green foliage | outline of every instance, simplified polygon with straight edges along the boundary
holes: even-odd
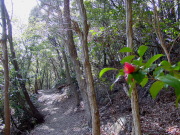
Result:
[[[142,57],[147,50],[148,48],[149,47],[143,45],[139,47],[138,52],[139,56]]]
[[[128,47],[126,47],[122,48],[119,52],[133,52],[133,50],[132,49]]]
[[[150,89],[151,96],[154,98],[156,98],[156,97],[160,91],[164,86],[164,82],[160,81],[157,81],[153,83]]]
[[[161,90],[162,89],[167,86],[170,86],[174,88],[175,89],[175,93],[177,97],[176,101],[176,105],[178,105],[178,103],[180,100],[180,90],[179,67],[180,64],[178,63],[174,65],[172,65],[167,61],[164,60],[159,63],[161,64],[153,64],[154,62],[163,56],[165,55],[161,54],[158,54],[153,56],[146,62],[144,62],[142,57],[148,49],[148,47],[143,45],[142,47],[141,45],[137,51],[139,57],[136,58],[135,55],[132,55],[124,57],[121,61],[122,64],[126,63],[124,62],[132,63],[137,66],[135,72],[131,73],[132,74],[127,74],[125,78],[126,78],[128,84],[131,86],[129,92],[131,92],[133,88],[134,88],[136,83],[140,84],[143,87],[147,84],[149,79],[157,80],[152,84],[152,85],[150,88],[150,92],[153,98],[157,98],[156,97]],[[123,69],[121,69],[118,74],[116,78],[116,79],[111,86],[111,89],[118,80],[119,80],[120,76],[124,75],[123,73]],[[129,48],[127,47],[120,49],[120,52],[129,52],[133,51]],[[102,76],[102,73],[104,73],[110,70],[112,68],[107,68],[109,69],[105,69],[101,70],[99,78],[100,77]],[[151,75],[151,78],[148,78],[149,74],[149,72],[153,72],[153,75]]]
[[[166,75],[157,77],[157,80],[159,80],[167,84],[172,87],[173,87],[179,91],[179,93],[176,94],[180,94],[180,84],[180,80],[176,78],[175,77],[168,74]]]
[[[142,71],[139,71],[132,73],[133,78],[137,81],[137,84],[138,82],[140,85],[143,80],[145,76],[144,73],[140,72]]]
[[[118,70],[115,68],[105,68],[101,70],[99,74],[99,78],[101,78],[105,72],[106,73],[107,71],[114,70]]]
[[[123,65],[126,61],[127,62],[131,63],[132,59],[136,56],[134,55],[129,55],[131,56],[127,56],[122,59],[121,62]]]
[[[149,59],[145,65],[146,68],[148,68],[158,59],[164,55],[162,54],[158,54],[154,56]]]
[[[140,84],[143,88],[148,82],[148,77],[146,75],[141,82]]]

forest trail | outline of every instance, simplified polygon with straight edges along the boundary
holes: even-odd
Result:
[[[45,117],[45,122],[41,124],[36,126],[28,135],[91,135],[87,125],[86,116],[82,105],[78,112],[75,106],[76,101],[74,96],[67,97],[68,87],[65,87],[60,91],[56,89],[42,90],[37,91],[40,93],[37,95],[38,105],[38,109]],[[174,106],[174,101],[175,96],[171,97],[170,91],[160,95],[159,100],[155,102],[150,98],[146,98],[141,102],[143,102],[140,107],[141,109],[141,119],[143,135],[151,134],[156,135],[161,135],[165,134],[174,135],[180,135],[180,126],[179,121],[180,117],[179,116],[180,110]],[[101,126],[101,135],[131,135],[131,114],[129,101],[124,92],[119,92],[115,93],[116,97],[113,97],[113,103],[109,106],[100,106]]]
[[[30,133],[30,135],[88,135],[88,129],[86,123],[85,116],[85,112],[84,110],[80,110],[76,111],[75,104],[75,99],[73,96],[67,97],[66,91],[67,87],[65,87],[62,92],[60,92],[56,89],[43,90],[39,90],[38,99],[39,108],[38,108],[45,117],[45,122],[42,124],[36,126]]]

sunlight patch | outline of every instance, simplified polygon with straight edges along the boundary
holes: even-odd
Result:
[[[179,130],[178,126],[170,126],[172,127],[168,127],[166,130],[166,132],[167,132],[172,135],[179,135],[180,133],[180,128]]]
[[[51,131],[54,131],[54,129],[52,128],[47,127],[49,126],[43,125],[40,129]]]

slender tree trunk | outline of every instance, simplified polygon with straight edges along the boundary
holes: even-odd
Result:
[[[81,43],[83,51],[82,50],[83,56],[83,64],[85,72],[85,75],[87,87],[88,93],[88,97],[90,104],[91,113],[92,121],[92,135],[100,135],[100,122],[98,106],[97,104],[95,90],[94,86],[94,82],[91,69],[91,65],[89,61],[89,59],[87,39],[89,29],[89,25],[87,23],[87,19],[86,10],[84,6],[83,0],[77,0],[77,3],[80,11],[80,15],[82,20],[82,31],[77,32],[79,33]]]
[[[38,85],[38,73],[39,63],[37,58],[36,60],[36,69],[35,82],[34,91],[37,95],[38,93],[38,88],[39,90]]]
[[[49,79],[49,89],[51,89],[51,85],[52,75],[52,71],[48,71],[50,72]]]
[[[43,116],[36,108],[32,102],[27,91],[25,84],[26,83],[21,74],[20,75],[20,71],[18,63],[16,59],[16,56],[13,44],[12,35],[12,29],[11,22],[9,18],[9,16],[7,10],[6,11],[6,17],[8,28],[8,40],[10,45],[10,49],[11,53],[12,63],[17,74],[16,75],[18,79],[18,81],[20,85],[22,91],[26,100],[27,104],[29,105],[30,109],[31,110],[34,117],[35,118],[38,120],[36,121],[40,123],[44,121],[44,117]]]
[[[49,75],[47,67],[46,69],[46,82],[47,80],[46,85],[47,89],[49,89]]]
[[[70,70],[68,64],[67,58],[64,50],[62,50],[63,60],[64,58],[65,67],[66,75],[67,83],[70,84],[70,91],[71,89],[74,93],[77,101],[76,102],[76,106],[79,107],[80,105],[80,98],[78,94],[78,91],[77,91],[75,86],[73,82],[72,81],[71,75],[70,74]]]
[[[140,135],[142,134],[141,131],[140,117],[139,112],[139,108],[138,95],[136,87],[135,86],[132,90],[131,97],[131,106],[132,110],[133,124],[133,132],[131,132],[135,135]],[[132,22],[132,0],[126,0],[126,31],[127,43],[127,47],[129,47],[133,49],[133,40],[131,39],[133,39],[132,35],[133,37]],[[130,55],[130,53],[126,54],[129,55]]]
[[[7,42],[7,38],[6,27],[7,27],[6,22],[5,7],[4,0],[1,0],[0,3],[1,11],[2,27],[2,37],[1,42],[0,40],[2,46],[3,56],[2,61],[4,69],[4,111],[5,127],[5,135],[10,135],[10,119],[11,115],[10,115],[9,98],[9,91],[8,93],[9,85],[9,75],[8,56]]]
[[[76,98],[76,106],[79,107],[80,105],[80,97],[78,93],[78,91],[75,86],[72,80],[72,78],[70,74],[70,70],[69,65],[67,59],[67,54],[66,56],[65,51],[64,49],[60,49],[62,54],[65,66],[65,70],[66,74],[67,83],[70,84],[70,89],[71,91],[69,92],[73,92]],[[64,22],[63,17],[61,10],[59,10],[58,15],[59,19],[60,29],[64,29],[64,24],[63,26]],[[59,41],[58,44],[60,48],[65,48],[66,41],[65,38],[65,34],[66,33],[62,32],[62,45],[61,47]]]
[[[160,42],[160,44],[166,56],[169,63],[171,63],[170,55],[166,47],[164,38],[163,37],[160,27],[159,18],[156,5],[155,6],[155,2],[156,1],[152,0],[152,2],[154,10],[154,28],[157,36]]]
[[[91,115],[89,103],[87,95],[86,84],[85,80],[83,78],[83,74],[80,68],[80,62],[79,62],[77,53],[73,38],[73,35],[71,27],[70,11],[69,6],[69,0],[64,0],[64,27],[66,32],[67,40],[67,46],[70,56],[72,63],[73,63],[76,74],[76,78],[78,82],[78,83],[81,93],[84,103],[87,116],[88,121],[88,125],[91,127],[92,126],[91,123]]]
[[[45,67],[44,65],[43,70],[42,77],[40,81],[40,88],[43,89],[44,87],[43,86],[45,73]]]
[[[180,22],[180,1],[178,0],[174,0],[174,6],[175,12],[176,22]],[[180,23],[179,25],[179,30],[180,28]]]

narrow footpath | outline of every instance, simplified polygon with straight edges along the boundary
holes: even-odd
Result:
[[[45,122],[42,124],[36,126],[30,133],[30,135],[89,135],[89,131],[87,126],[86,124],[85,115],[85,111],[83,110],[77,110],[75,107],[75,99],[73,96],[67,97],[66,90],[67,88],[63,88],[63,92],[60,92],[56,89],[43,90],[39,90],[38,99],[38,104],[40,112],[45,116]]]

